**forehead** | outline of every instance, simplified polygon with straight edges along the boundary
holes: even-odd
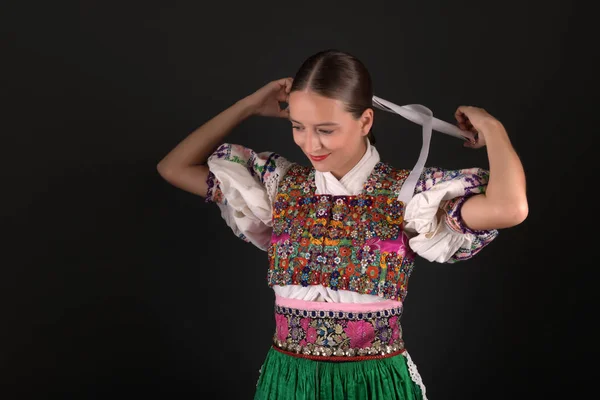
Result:
[[[343,121],[351,115],[345,111],[341,101],[321,96],[313,92],[307,91],[297,91],[290,93],[288,101],[290,113],[290,118],[303,123],[317,123],[326,120],[332,120]]]

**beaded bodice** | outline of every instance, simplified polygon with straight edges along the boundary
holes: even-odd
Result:
[[[403,229],[404,203],[398,200],[398,194],[410,171],[394,168],[380,161],[365,182],[361,193],[355,196],[316,194],[315,171],[312,167],[293,165],[279,183],[273,206],[273,235],[268,251],[269,262],[268,285],[322,285],[335,290],[348,290],[363,294],[377,295],[384,298],[403,301],[407,293],[408,281],[414,265],[415,254],[408,245],[408,236]]]

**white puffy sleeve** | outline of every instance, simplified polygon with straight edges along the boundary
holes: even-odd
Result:
[[[271,240],[272,226],[272,204],[275,197],[279,180],[287,171],[292,164],[283,157],[273,152],[265,152],[257,153],[246,147],[236,144],[223,143],[209,157],[207,161],[209,172],[207,179],[208,188],[206,202],[217,204],[226,223],[238,237],[266,251]]]
[[[471,230],[463,222],[461,216],[461,208],[465,200],[476,194],[485,193],[489,176],[489,171],[479,168],[452,170],[431,167],[425,169],[416,187],[414,197],[407,203],[405,211],[405,229],[409,236],[409,244],[412,250],[427,260],[443,263],[453,263],[471,258],[498,236],[498,230]]]

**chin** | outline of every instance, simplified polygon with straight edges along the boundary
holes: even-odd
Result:
[[[309,157],[308,159],[309,163],[317,170],[322,172],[326,172],[330,170],[329,163],[315,162],[313,162]]]

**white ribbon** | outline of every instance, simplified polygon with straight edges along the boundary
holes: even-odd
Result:
[[[432,111],[423,105],[415,104],[400,106],[379,97],[373,95],[372,102],[375,107],[385,111],[398,114],[409,120],[422,126],[423,142],[418,161],[417,162],[402,186],[399,194],[398,199],[406,205],[413,196],[415,188],[424,168],[428,155],[432,131],[435,130],[465,140],[474,141],[474,133],[460,130],[457,126],[451,124],[433,117]]]
[[[457,126],[433,117],[433,113],[426,107],[418,104],[399,106],[393,103],[379,97],[373,95],[372,102],[375,107],[388,112],[396,113],[417,124],[424,125],[424,122],[428,119],[432,121],[432,129],[464,140],[474,141],[474,134],[471,132],[460,130]]]

